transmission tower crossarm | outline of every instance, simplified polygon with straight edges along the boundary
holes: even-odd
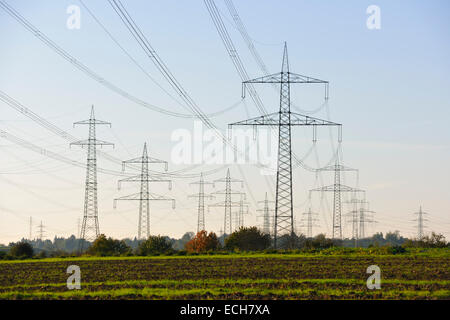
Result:
[[[98,125],[107,125],[111,127],[111,123],[106,121],[95,119],[91,118],[93,119],[89,119],[75,122],[73,124],[74,128],[77,125],[89,125],[93,124]]]
[[[165,164],[165,171],[167,171],[168,163],[167,161],[162,160],[150,157],[146,157],[148,158],[145,160],[142,159],[142,157],[138,157],[133,159],[123,161],[122,163],[123,167],[124,168],[126,164],[133,164],[152,163],[158,163]]]
[[[151,193],[146,194],[148,195],[143,195],[139,192],[134,194],[124,196],[117,198],[114,199],[115,202],[121,200],[140,200],[161,201],[171,201],[172,203],[172,207],[175,208],[175,199],[168,197]]]
[[[360,170],[346,166],[339,164],[333,164],[335,165],[331,165],[316,169],[316,171],[337,171],[335,170],[344,171],[353,171],[357,172]]]
[[[77,145],[81,146],[88,145],[98,145],[102,146],[105,145],[110,145],[114,147],[114,144],[109,142],[97,139],[84,139],[86,140],[82,140],[70,143],[70,145]]]
[[[122,183],[127,182],[141,182],[139,183],[148,182],[159,182],[159,183],[163,182],[168,183],[169,189],[170,191],[172,188],[172,180],[167,179],[155,178],[154,177],[150,179],[150,178],[140,175],[134,175],[136,176],[129,177],[122,179],[118,180],[118,190],[122,189],[121,188]]]
[[[342,192],[365,192],[365,190],[354,188],[342,184],[338,184],[334,185],[330,185],[310,190],[310,192],[316,192],[314,191],[322,192],[326,192],[328,191],[331,192],[336,190],[334,189],[338,189]]]
[[[227,190],[226,189],[217,191],[211,193],[212,195],[217,194],[234,194],[239,195],[237,194],[242,194],[242,192],[238,190],[231,190],[233,189]],[[246,195],[244,193],[244,199],[246,199]]]
[[[243,84],[252,83],[284,83],[285,81],[283,77],[286,73],[289,77],[289,83],[317,83],[328,84],[329,81],[319,79],[312,77],[291,72],[287,71],[288,72],[280,72],[248,80],[242,82]]]
[[[232,207],[236,207],[240,206],[240,203],[235,201],[232,201],[228,203],[224,201],[222,202],[215,203],[213,204],[209,204],[208,207],[225,207],[229,205]]]
[[[242,188],[243,186],[243,180],[236,179],[232,178],[223,178],[225,179],[220,179],[214,180],[213,184],[215,187],[215,183],[221,182],[226,183],[228,182],[233,183],[241,183]]]
[[[313,117],[296,113],[290,112],[290,119],[289,123],[283,123],[283,125],[302,126],[341,126],[341,124],[326,120],[320,119]],[[235,126],[244,126],[248,125],[255,126],[280,126],[280,112],[276,112],[270,114],[264,115],[249,119],[233,123],[228,125],[229,129]]]

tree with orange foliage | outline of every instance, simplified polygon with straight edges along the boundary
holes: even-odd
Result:
[[[187,243],[186,242],[185,249],[189,252],[197,252],[197,253],[217,250],[221,248],[220,243],[215,233],[211,232],[209,234],[204,230],[197,232],[196,236]]]

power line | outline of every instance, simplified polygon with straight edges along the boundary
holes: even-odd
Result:
[[[122,89],[98,74],[84,64],[59,46],[49,38],[41,31],[24,18],[20,13],[13,8],[5,1],[0,1],[0,7],[7,13],[47,46],[78,69],[97,82],[125,98],[135,103],[152,110],[164,114],[181,118],[196,118],[196,115],[179,113],[175,112],[156,106],[138,98],[137,97]],[[237,103],[233,105],[217,112],[207,115],[210,117],[218,116],[236,107]]]
[[[38,115],[29,108],[25,106],[4,92],[0,90],[0,99],[14,109],[32,120],[39,125],[66,140],[70,142],[78,141],[78,139],[64,130],[51,123],[42,117]],[[43,149],[9,134],[8,137],[14,140],[13,142],[27,148],[31,148],[32,150],[45,155],[49,155],[54,159],[63,161],[80,166],[71,160],[64,159],[59,155]],[[194,178],[199,176],[199,173],[183,174],[182,173],[193,169],[201,165],[195,165],[186,168],[171,172],[162,173],[149,170],[154,175],[160,175],[169,176],[172,178]],[[121,164],[123,161],[98,149],[97,154],[114,163]],[[121,176],[123,174],[119,171],[109,170],[98,168],[99,172]],[[204,176],[216,173],[224,169],[222,166],[220,168],[202,172]],[[140,168],[134,168],[138,170]]]

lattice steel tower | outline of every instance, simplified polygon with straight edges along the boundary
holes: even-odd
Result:
[[[44,237],[45,231],[44,232],[45,227],[42,222],[42,220],[38,226],[38,238],[41,242],[42,241]]]
[[[341,192],[363,192],[363,190],[356,189],[345,185],[341,184],[341,171],[353,171],[358,172],[358,170],[344,166],[339,163],[339,157],[337,154],[335,163],[336,164],[317,169],[316,172],[329,171],[334,172],[334,184],[311,190],[312,191],[329,192],[333,192],[333,212],[332,239],[342,239],[342,214]]]
[[[314,223],[318,221],[318,219],[314,217],[319,215],[316,213],[312,212],[311,207],[309,207],[308,211],[303,213],[304,216],[306,216],[306,218],[302,218],[302,222],[305,223],[306,221],[306,237],[308,238],[312,238],[313,236],[313,227],[318,227],[320,226]]]
[[[413,213],[418,215],[418,219],[414,219],[414,221],[417,221],[417,230],[418,240],[422,240],[424,236],[424,228],[426,228],[424,225],[424,221],[429,221],[422,216],[425,214],[429,214],[423,211],[422,210],[422,206],[420,206],[419,212]]]
[[[264,204],[264,205],[263,209],[259,209],[256,211],[261,212],[263,212],[263,233],[271,235],[271,218],[270,213],[275,211],[274,209],[270,209],[269,206],[270,203],[275,203],[274,201],[270,201],[268,200],[267,191],[265,194],[265,200],[263,201],[258,201],[258,203],[260,203]]]
[[[207,185],[213,185],[213,183],[204,181],[203,175],[201,172],[200,180],[195,182],[192,182],[191,185],[199,185],[199,192],[198,194],[194,194],[187,196],[190,198],[198,198],[198,210],[197,229],[197,233],[203,230],[206,230],[205,225],[205,198],[211,199],[214,198],[212,195],[206,195],[204,191],[204,186]]]
[[[232,179],[230,175],[230,171],[228,168],[227,174],[225,179],[219,179],[214,181],[214,184],[218,182],[225,183],[225,188],[226,189],[214,192],[213,195],[215,194],[224,195],[225,197],[224,201],[214,204],[209,205],[208,208],[213,207],[224,207],[224,231],[223,229],[224,234],[230,234],[233,232],[232,225],[232,207],[239,207],[241,203],[232,200],[232,195],[241,195],[243,192],[232,190],[231,187],[232,183],[241,183],[241,188],[243,188],[243,180]]]
[[[239,209],[235,216],[235,226],[234,230],[238,230],[243,227],[244,227],[244,214],[249,214],[249,204],[245,202],[244,202],[246,195],[245,193],[241,193],[241,196],[239,202]]]
[[[172,187],[171,180],[168,180],[156,178],[149,175],[148,165],[153,163],[164,164],[166,172],[168,168],[168,162],[154,158],[148,156],[146,143],[144,143],[142,156],[130,160],[122,161],[122,170],[124,171],[127,164],[141,164],[141,173],[138,175],[119,180],[118,183],[118,189],[121,190],[121,183],[126,182],[136,182],[140,183],[140,192],[134,194],[121,197],[114,199],[114,208],[116,208],[117,201],[128,200],[139,201],[138,237],[138,239],[147,239],[150,235],[150,208],[149,201],[172,201],[172,208],[175,208],[175,200],[171,198],[150,193],[149,188],[149,182],[167,182],[170,191]]]
[[[321,80],[293,73],[289,71],[289,67],[287,47],[285,42],[281,72],[246,81],[243,82],[243,96],[245,96],[245,88],[246,84],[254,84],[258,83],[273,84],[280,84],[280,101],[279,112],[263,115],[259,117],[235,123],[229,125],[230,127],[244,125],[258,126],[261,125],[274,127],[278,128],[279,139],[278,150],[278,161],[276,191],[276,200],[274,226],[274,247],[277,248],[277,235],[283,233],[294,234],[292,170],[291,129],[292,126],[313,126],[315,134],[316,126],[341,126],[340,124],[303,115],[291,112],[290,107],[290,83],[313,84],[325,84],[325,98],[328,99],[328,81]]]
[[[375,219],[374,221],[373,219],[373,215],[375,212],[371,210],[369,210],[369,202],[365,201],[364,202],[360,207],[359,224],[359,238],[363,240],[366,236],[365,228],[367,223],[376,223]]]
[[[96,139],[96,125],[109,125],[111,128],[111,123],[96,119],[94,113],[94,106],[92,106],[91,111],[90,119],[73,123],[75,125],[88,125],[89,129],[89,135],[87,140],[83,140],[71,143],[70,145],[74,145],[87,146],[87,166],[85,188],[85,194],[84,211],[80,239],[87,241],[93,241],[99,236],[98,210],[97,189],[97,167],[96,146],[110,145],[114,146],[114,144],[104,141]],[[84,241],[80,241],[80,250],[83,251]]]
[[[354,196],[351,200],[346,202],[352,206],[351,210],[347,214],[350,218],[349,222],[351,222],[352,226],[352,238],[354,241],[354,246],[356,247],[359,236],[358,231],[358,224],[360,221],[358,220],[358,216],[360,213],[360,209],[364,207],[363,206],[365,202],[365,200],[361,200],[356,198],[356,194],[354,194]]]

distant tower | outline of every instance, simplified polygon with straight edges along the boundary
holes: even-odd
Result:
[[[45,227],[42,222],[43,221],[41,221],[38,227],[38,239],[42,241],[44,237],[45,231],[44,232]]]
[[[111,143],[96,139],[96,125],[111,125],[110,123],[100,120],[95,119],[94,110],[94,106],[92,106],[91,111],[90,119],[73,123],[75,125],[89,125],[89,136],[87,140],[83,140],[71,143],[71,145],[87,146],[87,166],[85,188],[85,193],[84,212],[80,238],[86,241],[94,241],[99,235],[98,211],[97,192],[97,169],[96,146],[110,145],[115,146]],[[80,251],[83,251],[84,241],[80,241]]]
[[[266,200],[257,202],[260,203],[264,204],[264,205],[263,209],[259,209],[256,211],[261,212],[263,212],[263,233],[271,235],[271,229],[272,231],[271,222],[271,213],[276,211],[274,210],[276,209],[270,209],[269,205],[273,203],[274,205],[275,203],[274,201],[270,201],[268,200],[267,191],[265,194],[265,199]]]
[[[367,223],[373,223],[377,222],[373,220],[373,216],[370,214],[374,214],[375,212],[371,210],[369,210],[369,203],[365,201],[361,206],[359,210],[360,213],[359,218],[359,238],[363,240],[366,236],[365,228]]]
[[[227,170],[227,175],[225,179],[219,179],[214,181],[214,184],[218,182],[225,183],[225,188],[226,189],[214,192],[213,195],[224,195],[225,197],[224,201],[214,204],[208,206],[208,208],[213,207],[224,207],[224,231],[223,229],[224,234],[230,234],[233,232],[232,223],[232,207],[239,207],[241,203],[232,201],[232,195],[241,195],[241,192],[232,190],[231,187],[232,183],[241,183],[241,187],[243,187],[243,180],[232,179],[230,175],[230,169]]]
[[[187,197],[194,198],[198,198],[198,210],[197,229],[197,233],[203,230],[206,230],[205,223],[205,198],[211,199],[214,197],[210,195],[205,195],[204,188],[205,185],[213,185],[213,183],[209,182],[205,182],[203,178],[203,174],[201,174],[200,179],[199,181],[191,183],[191,185],[199,185],[199,193],[197,194],[190,195]]]
[[[422,211],[422,206],[420,206],[419,211],[419,212],[414,213],[418,215],[418,218],[413,221],[417,221],[417,232],[418,240],[422,240],[424,236],[424,228],[426,228],[424,225],[424,221],[429,221],[422,216],[425,214],[429,214],[427,213]]]
[[[249,212],[249,207],[248,203],[244,202],[246,195],[245,193],[241,193],[241,196],[239,202],[239,210],[236,215],[236,219],[235,226],[234,230],[238,230],[243,227],[244,227],[244,214],[248,214]]]
[[[274,247],[277,248],[277,237],[283,233],[291,234],[294,233],[293,192],[292,169],[291,130],[292,126],[313,126],[313,139],[315,139],[315,130],[317,126],[342,126],[339,124],[291,112],[290,107],[291,102],[290,95],[290,87],[291,83],[311,84],[325,84],[325,99],[328,99],[328,81],[321,80],[306,76],[293,73],[289,69],[287,46],[285,42],[281,71],[279,73],[265,76],[251,80],[243,81],[243,89],[248,84],[250,85],[258,83],[280,84],[280,104],[279,111],[271,114],[265,114],[256,118],[246,120],[235,123],[229,125],[229,127],[238,126],[270,126],[278,129],[278,162],[276,188],[276,198],[274,228]],[[341,136],[339,133],[339,141]]]
[[[141,164],[141,174],[127,178],[119,180],[118,184],[118,188],[120,191],[121,183],[126,182],[140,182],[140,192],[135,194],[121,197],[114,199],[114,208],[116,208],[116,202],[122,200],[135,200],[139,201],[138,237],[138,239],[147,239],[150,235],[150,224],[149,201],[172,201],[172,207],[175,208],[175,200],[167,197],[153,194],[149,192],[149,182],[165,182],[169,183],[169,190],[171,189],[172,185],[170,180],[157,179],[149,177],[148,164],[155,163],[160,163],[165,164],[165,169],[167,172],[168,165],[166,161],[148,157],[146,142],[144,145],[143,152],[141,157],[136,158],[122,162],[122,169],[124,172],[126,164]]]
[[[333,212],[332,239],[342,239],[342,218],[341,211],[342,213],[341,194],[343,192],[362,192],[362,190],[352,188],[341,184],[341,171],[353,171],[358,172],[358,170],[344,166],[339,163],[339,156],[337,155],[335,164],[321,168],[317,169],[316,172],[329,171],[334,172],[334,184],[312,190],[313,191],[329,192],[333,192]]]
[[[305,224],[306,221],[306,237],[308,238],[312,238],[313,236],[313,227],[317,227],[319,226],[314,223],[318,221],[318,219],[313,216],[318,216],[318,213],[316,213],[312,212],[311,207],[309,207],[308,211],[303,213],[304,216],[306,216],[306,218],[302,218],[302,222]]]
[[[349,222],[353,223],[352,224],[352,238],[354,241],[354,245],[356,248],[359,236],[358,231],[358,225],[359,219],[358,221],[358,216],[360,213],[359,206],[361,209],[364,202],[364,200],[358,200],[354,194],[354,197],[349,201],[347,203],[351,204],[352,208],[350,212],[347,213],[350,218]]]

